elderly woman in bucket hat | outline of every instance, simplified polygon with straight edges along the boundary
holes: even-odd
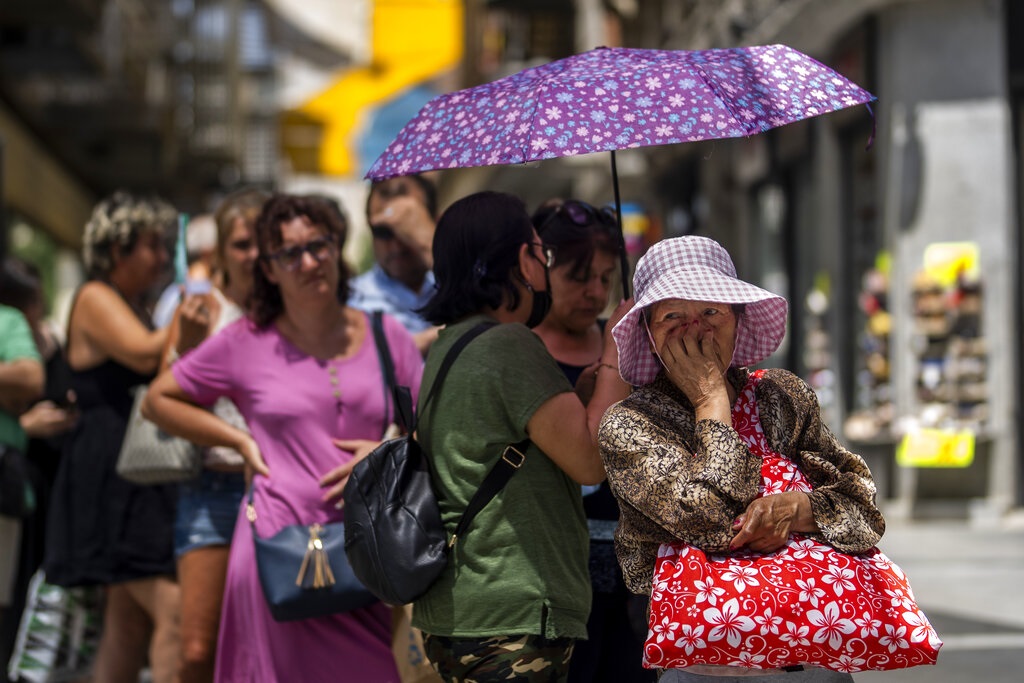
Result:
[[[637,390],[604,414],[598,439],[609,482],[621,508],[621,520],[616,533],[616,549],[627,585],[635,592],[650,594],[656,557],[661,544],[688,544],[707,552],[722,553],[743,549],[767,554],[785,546],[791,534],[798,533],[847,553],[865,552],[875,545],[884,531],[884,519],[874,503],[875,487],[863,459],[845,449],[822,422],[816,395],[806,383],[786,370],[773,369],[751,372],[746,366],[757,364],[776,350],[785,334],[787,306],[785,299],[738,279],[729,254],[716,241],[695,235],[660,241],[639,261],[634,279],[635,305],[612,330],[619,350],[619,373]],[[811,492],[788,490],[762,496],[762,457],[755,455],[734,426],[734,418],[759,421],[770,448],[789,457],[811,482]],[[849,680],[848,675],[814,669],[806,680]],[[673,680],[704,680],[684,670],[673,672]],[[735,412],[745,391],[749,399],[745,418]],[[780,680],[805,680],[804,675],[781,674]]]

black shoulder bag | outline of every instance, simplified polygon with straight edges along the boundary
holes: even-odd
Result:
[[[395,605],[411,603],[425,593],[446,567],[449,550],[466,532],[475,516],[490,502],[522,464],[529,439],[507,446],[470,501],[450,539],[446,535],[431,482],[428,458],[412,435],[417,427],[409,387],[396,386],[394,393],[398,416],[408,431],[406,435],[384,442],[356,465],[344,490],[346,534],[345,549],[354,574],[371,592],[384,602]],[[457,340],[445,357],[423,406],[434,398],[459,353],[475,338],[497,323],[486,322],[476,326]]]

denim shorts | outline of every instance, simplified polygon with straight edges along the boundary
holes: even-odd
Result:
[[[189,551],[209,546],[230,544],[245,489],[244,477],[241,472],[222,472],[204,469],[198,479],[180,485],[174,535],[175,555],[179,556]]]

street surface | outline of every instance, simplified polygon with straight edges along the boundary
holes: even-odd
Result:
[[[854,676],[857,683],[1019,683],[1024,680],[1024,517],[1019,514],[990,526],[973,527],[967,522],[943,521],[890,522],[879,547],[907,573],[918,602],[944,642],[936,666],[912,668],[898,671],[861,673]]]

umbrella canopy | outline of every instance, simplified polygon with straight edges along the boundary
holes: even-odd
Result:
[[[740,48],[678,51],[619,48],[599,48],[522,71],[493,82],[435,97],[404,127],[368,171],[366,178],[379,179],[438,169],[520,163],[611,150],[617,213],[621,213],[613,151],[646,146],[745,136],[875,99],[870,93],[810,57],[783,44]]]

